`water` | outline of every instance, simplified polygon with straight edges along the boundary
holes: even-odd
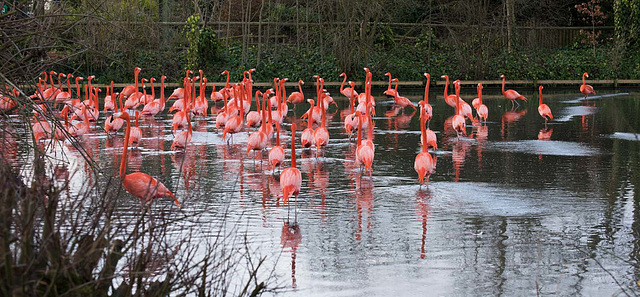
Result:
[[[576,90],[545,91],[545,100],[556,117],[546,126],[537,111],[537,93],[522,92],[531,99],[512,112],[511,103],[503,99],[496,90],[485,90],[484,103],[490,108],[487,126],[467,124],[467,137],[457,138],[444,123],[454,110],[445,104],[438,88],[432,88],[431,100],[435,113],[429,127],[438,135],[437,167],[428,187],[418,185],[412,162],[419,150],[419,118],[409,107],[401,113],[389,112],[390,100],[377,95],[375,142],[376,146],[373,177],[363,176],[353,161],[355,146],[349,142],[344,132],[341,111],[349,106],[345,100],[338,100],[339,110],[331,106],[328,116],[331,141],[317,159],[314,150],[298,150],[298,167],[303,175],[303,187],[297,202],[297,228],[292,228],[295,208],[279,205],[280,186],[266,163],[245,154],[247,134],[234,135],[232,145],[227,145],[214,130],[214,118],[195,119],[192,144],[184,154],[169,151],[172,139],[170,128],[171,118],[164,115],[142,123],[143,137],[141,148],[132,150],[127,171],[141,170],[163,181],[181,200],[184,211],[206,209],[204,216],[211,221],[221,220],[223,211],[232,219],[241,221],[251,243],[274,269],[285,295],[312,296],[521,295],[620,295],[637,292],[640,275],[640,155],[640,93],[633,90],[600,90],[603,95],[587,101],[581,100]],[[109,138],[98,131],[81,139],[106,176],[110,176],[119,157],[122,134]],[[79,154],[67,146],[67,156],[73,161],[61,172],[71,172],[72,185],[79,185],[89,174]],[[284,126],[283,146],[290,144],[289,122],[296,121],[301,128],[307,126],[290,112]],[[130,215],[138,201],[126,193],[121,199],[124,216]],[[414,102],[418,102],[422,90],[402,93]],[[462,97],[470,101],[476,88],[464,87]],[[217,229],[204,230],[202,236],[215,236]],[[154,204],[171,205],[171,200],[159,199]],[[307,104],[294,110],[301,116]]]

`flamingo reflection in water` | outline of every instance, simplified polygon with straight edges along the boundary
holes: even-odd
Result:
[[[297,284],[295,275],[296,267],[296,255],[298,247],[302,240],[302,236],[299,224],[295,222],[291,223],[286,220],[283,224],[281,235],[281,244],[283,249],[290,249],[291,255],[291,264],[292,288],[297,288]]]
[[[427,230],[427,223],[428,217],[431,211],[430,200],[432,196],[431,191],[427,188],[420,188],[416,193],[416,198],[415,203],[416,211],[417,215],[421,218],[422,234],[421,241],[421,247],[420,258],[425,259],[426,255],[426,251],[425,246]]]
[[[501,123],[501,130],[502,140],[506,140],[508,138],[513,138],[516,136],[512,137],[508,137],[504,135],[511,130],[512,127],[514,123],[518,121],[528,112],[525,108],[524,110],[518,111],[513,110],[505,112],[502,116]]]

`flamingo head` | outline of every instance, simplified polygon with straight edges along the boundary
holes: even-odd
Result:
[[[370,71],[369,68],[365,68],[367,67],[363,68],[363,70],[367,73],[371,72]]]
[[[53,71],[49,71],[51,72],[49,74],[54,76],[57,75],[57,72]]]
[[[442,75],[441,78],[448,79],[448,75]]]
[[[316,105],[315,104],[315,101],[312,99],[307,99],[307,102],[312,106]]]
[[[428,79],[430,79],[430,74],[425,72],[423,75]]]
[[[150,80],[150,82],[153,82],[157,80],[153,77],[151,77]]]
[[[586,72],[582,75],[585,76],[587,79],[589,76],[587,72]]]
[[[298,83],[301,84],[305,84],[304,81],[300,80],[299,81]]]
[[[220,76],[221,75],[229,74],[229,71],[228,70],[223,70],[225,71],[221,72]]]
[[[287,78],[283,78],[282,81],[286,82],[286,81],[290,80]]]
[[[539,87],[539,91],[542,91],[544,87],[541,85]]]
[[[503,74],[499,77],[501,78],[505,78],[504,74]]]
[[[350,88],[354,88],[355,87],[355,83],[353,81],[349,81],[348,84],[352,87]]]
[[[249,70],[249,74],[250,73],[256,72],[256,70],[257,69],[253,68]]]
[[[139,67],[135,67],[134,71],[135,73],[139,73],[142,69]]]
[[[483,88],[483,87],[482,83],[478,83],[477,88],[478,90],[482,90]]]
[[[339,77],[346,76],[346,73],[344,72],[340,74]]]
[[[391,76],[391,74],[392,73],[389,72],[385,73],[385,76]]]
[[[164,75],[161,76],[161,81],[163,82],[166,78],[166,76]]]

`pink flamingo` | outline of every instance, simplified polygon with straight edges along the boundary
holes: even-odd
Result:
[[[541,84],[539,87],[539,102],[538,111],[541,117],[543,117],[545,121],[545,127],[547,124],[548,120],[553,119],[553,116],[551,111],[548,105],[542,103],[543,99],[542,93],[543,87]]]
[[[586,85],[585,77],[587,78],[589,77],[587,72],[585,72],[584,74],[583,72],[582,79],[583,83],[580,88],[580,92],[584,94],[586,99],[590,93],[595,95],[596,93],[592,86],[587,84]]]
[[[397,94],[397,89],[392,89],[391,87],[392,79],[390,71],[384,74],[389,77],[388,88],[382,93],[390,97],[395,97]]]
[[[344,78],[340,88],[340,93],[346,97],[351,99],[352,95],[353,95],[357,96],[358,94],[353,87],[350,87],[344,88],[345,82],[346,84],[347,78],[346,73],[342,72],[339,77],[343,77],[344,75]]]
[[[255,95],[256,105],[256,111],[251,111],[247,114],[246,118],[248,127],[257,127],[261,125],[262,121],[262,114],[263,114],[260,103],[260,99],[259,96],[263,93],[259,91],[256,91]]]
[[[131,128],[130,136],[128,144],[129,146],[133,146],[137,147],[142,137],[142,132],[139,126],[140,112],[136,110],[135,115],[135,126]]]
[[[397,78],[393,80],[396,82],[395,89],[396,90],[394,98],[395,103],[401,108],[411,107],[415,110],[413,111],[417,110],[415,106],[413,104],[408,98],[401,96],[399,96],[397,90],[399,82],[399,80]]]
[[[433,113],[432,111],[432,107],[428,102],[430,82],[430,75],[431,74],[427,73],[422,74],[427,78],[427,83],[426,81],[424,96],[423,100],[423,104],[421,104],[421,107],[425,109],[424,114],[426,118],[427,123],[429,123],[432,118]],[[422,115],[422,110],[421,112],[421,117]]]
[[[138,92],[138,76],[141,70],[141,68],[137,67],[135,67],[134,72],[135,86],[133,85],[129,85],[123,88],[123,90],[119,93],[126,98],[127,98],[133,94]]]
[[[291,129],[292,133],[291,152],[291,166],[282,171],[280,178],[280,187],[282,191],[283,195],[283,204],[286,204],[290,196],[296,197],[296,201],[301,188],[302,180],[301,172],[296,168],[295,140],[296,124],[292,122]],[[296,212],[296,221],[297,219],[297,210]]]
[[[458,135],[459,138],[461,132],[466,135],[466,125],[464,117],[460,114],[460,100],[456,100],[456,113],[453,117],[452,122],[452,126]],[[456,96],[459,96],[460,90],[460,83],[454,83],[455,88]]]
[[[279,168],[284,160],[284,156],[285,152],[280,143],[280,132],[281,128],[279,123],[276,123],[276,145],[272,147],[270,151],[269,152],[269,162],[272,166],[272,171],[274,171],[277,165]],[[295,134],[293,137],[295,138]]]
[[[114,133],[120,130],[124,124],[124,120],[118,116],[116,115],[110,115],[105,121],[104,128],[106,133],[114,132]],[[123,97],[122,96],[118,94],[119,101],[120,107],[120,112],[124,112],[123,108],[122,107],[122,101]],[[116,103],[115,108],[116,114],[118,111],[118,103],[117,105]]]
[[[125,139],[124,141],[119,173],[122,183],[126,191],[138,198],[143,205],[149,205],[156,198],[169,197],[173,198],[176,205],[181,206],[179,202],[173,193],[167,189],[165,185],[149,175],[141,172],[135,172],[130,174],[126,174],[127,160],[128,146],[131,128],[130,118],[127,113],[122,113],[119,117],[126,121]]]
[[[519,105],[516,101],[517,100],[523,100],[527,103],[527,98],[521,95],[516,91],[511,89],[505,91],[505,81],[506,79],[504,75],[501,75],[502,81],[502,93],[505,98],[512,101],[512,108],[516,106],[513,106],[514,102]]]
[[[476,108],[477,113],[479,118],[483,120],[484,120],[485,125],[488,117],[488,110],[487,106],[482,103],[482,91],[483,87],[481,83],[479,83],[477,87],[478,97],[478,105]]]
[[[144,106],[143,110],[141,114],[144,116],[154,116],[164,110],[165,104],[164,92],[165,86],[164,80],[165,82],[166,76],[162,74],[161,79],[161,88],[160,90],[161,94],[160,99],[156,99],[148,104]]]
[[[444,94],[445,102],[450,106],[456,108],[456,104],[458,97],[453,94],[452,95],[448,95],[448,91],[449,79],[448,75],[444,75],[440,77],[446,79]],[[458,83],[458,79],[454,84],[454,86],[457,81]]]
[[[244,115],[242,111],[244,110],[243,104],[244,100],[242,97],[244,97],[243,93],[244,91],[244,82],[242,87],[235,86],[234,93],[236,93],[236,89],[240,90],[238,96],[233,96],[240,102],[239,109],[239,114],[228,119],[225,125],[223,132],[223,138],[224,140],[227,133],[232,134],[238,133],[242,130],[244,123]],[[227,144],[229,141],[227,139]]]
[[[194,106],[194,111],[196,115],[201,115],[206,117],[207,115],[208,103],[207,99],[205,95],[205,90],[207,82],[207,78],[201,76],[200,91],[200,95],[195,99]]]
[[[145,93],[138,99],[142,104],[146,105],[154,101],[155,101],[155,89],[153,83],[153,82],[157,80],[153,77],[151,77],[150,80],[149,80],[152,93],[153,94],[149,95]],[[143,79],[143,81],[148,81],[145,79]]]
[[[300,80],[298,82],[299,91],[296,92],[292,92],[289,96],[287,100],[287,102],[294,104],[294,105],[297,104],[304,102],[304,94],[301,85],[305,84],[304,83],[304,81]]]
[[[265,132],[265,127],[269,124],[263,125],[256,131],[251,134],[248,139],[247,148],[247,155],[251,150],[257,151],[261,151],[267,147],[269,138]],[[261,111],[262,117],[261,122],[266,122],[266,113]],[[260,91],[256,91],[256,101],[259,102],[259,97],[262,93]]]
[[[428,151],[428,144],[426,129],[426,116],[421,116],[420,120],[422,145],[422,150],[416,157],[414,163],[414,168],[418,175],[418,180],[421,185],[425,183],[425,176],[428,183],[429,178],[435,168],[435,164],[431,155]]]
[[[308,126],[307,127],[302,133],[301,138],[301,143],[304,148],[310,148],[313,143],[315,139],[314,138],[313,120],[314,107],[315,101],[312,99],[307,99],[311,107],[310,108],[308,112],[309,114],[307,121]]]
[[[353,131],[358,125],[359,118],[355,115],[355,110],[354,106],[355,98],[355,93],[353,92],[351,93],[350,104],[350,112],[345,118],[345,129],[349,137],[349,141],[351,141],[351,138]],[[351,81],[349,81],[349,84],[353,90],[355,83]]]
[[[325,147],[328,143],[329,139],[330,138],[329,133],[326,127],[326,110],[323,108],[321,108],[322,116],[320,127],[317,128],[314,132],[314,140],[316,148],[316,156],[318,156],[319,151],[321,147]],[[317,99],[322,100],[323,93],[320,93],[321,97]]]
[[[368,115],[363,115],[358,111],[356,111],[356,115],[359,119],[358,124],[358,134],[356,154],[356,164],[360,166],[360,167],[365,166],[365,172],[368,170],[372,176],[372,164],[374,156],[374,152],[371,146],[362,143],[362,122],[368,120]],[[369,125],[372,126],[372,124]]]
[[[191,141],[192,135],[192,127],[189,113],[187,113],[186,116],[187,124],[188,128],[187,131],[181,131],[177,133],[171,146],[171,150],[182,149],[186,149],[187,144]]]

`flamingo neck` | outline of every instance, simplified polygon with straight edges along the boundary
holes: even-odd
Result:
[[[543,102],[542,89],[539,89],[539,105],[540,105],[544,104],[541,102]]]
[[[51,87],[52,88],[54,88],[53,77],[54,76],[50,74],[49,76]]]
[[[140,115],[139,111],[136,111],[135,127],[139,127],[139,121]]]
[[[295,133],[296,129],[295,128],[295,124],[293,124],[291,130],[292,128],[291,143],[291,168],[295,168],[296,166],[296,162],[295,143]]]
[[[354,104],[355,98],[354,93],[352,90],[350,101],[350,113],[353,114],[354,112]]]
[[[583,74],[582,77],[583,85],[587,84],[586,83],[585,78],[585,74]]]
[[[427,138],[425,125],[426,119],[426,115],[423,116],[422,115],[420,120],[421,124],[421,129],[422,147],[422,152],[427,152]],[[425,112],[423,108],[421,112],[423,114],[427,113]]]
[[[44,89],[48,88],[47,87],[47,83],[48,75],[46,71],[44,73],[43,71],[44,77]]]
[[[430,77],[427,77],[427,82],[425,88],[424,101],[427,105],[428,103],[429,90],[430,82]]]
[[[135,91],[134,93],[138,92],[139,85],[138,82],[138,73],[137,70],[134,74],[135,84]]]
[[[503,76],[502,79],[502,92],[504,96],[505,93],[505,83],[506,77]]]
[[[124,111],[122,99],[123,99],[123,96],[121,92],[118,97],[119,97],[119,104],[120,108],[119,110],[120,112]],[[116,104],[116,111],[118,111],[118,108]]]
[[[311,104],[309,111],[308,124],[308,129],[312,129],[313,117],[314,104]]]
[[[279,123],[277,123],[276,126],[276,146],[280,146],[280,128],[281,130]]]
[[[127,114],[122,114],[125,115],[126,124],[125,137],[123,145],[123,152],[122,152],[120,168],[119,174],[121,179],[124,179],[126,172],[127,165],[127,161],[128,143],[129,143],[131,126],[130,119]]]
[[[155,79],[151,79],[153,80],[150,80],[151,89],[152,93],[152,98],[155,99],[155,91],[154,87],[153,82]]]
[[[392,78],[391,80],[391,75],[387,75],[389,76],[388,87],[389,91],[391,88],[391,82]]]
[[[229,82],[230,78],[230,74],[227,70],[226,72],[227,77],[226,79],[225,88],[229,88],[230,86]]]
[[[340,88],[340,92],[342,93],[344,89],[344,86],[346,82],[347,78],[346,74],[345,73],[343,81]]]
[[[363,119],[361,115],[359,115],[358,128],[358,133],[357,146],[359,147],[361,145],[362,137],[362,125]]]
[[[299,92],[302,93],[300,94],[304,96],[303,93],[301,85],[301,84],[300,80],[298,83],[299,88]]]
[[[478,88],[478,95],[479,101],[479,105],[482,105],[482,89],[480,88]]]
[[[164,91],[165,87],[164,80],[166,79],[162,78],[161,79],[161,96],[160,100],[161,104],[161,108],[164,109],[165,103],[165,98]]]
[[[399,86],[399,81],[400,80],[396,79],[396,82],[394,90],[396,91],[396,95],[397,94],[398,84]]]
[[[257,105],[256,109],[258,112],[262,112],[261,106],[260,103],[259,95],[260,95],[259,91],[256,91],[255,96],[256,105]]]
[[[326,118],[326,111],[324,107],[324,103],[323,106],[321,106],[321,111],[322,115],[321,120],[322,120],[321,127],[325,128]],[[322,100],[322,102],[324,102],[324,94],[321,94]],[[328,102],[327,105],[328,107]]]
[[[445,101],[448,96],[448,90],[449,80],[448,76],[445,75],[445,79],[446,81],[444,91],[444,93]]]
[[[76,78],[76,84],[77,98],[79,99],[81,98],[80,89],[79,82],[79,78]]]

